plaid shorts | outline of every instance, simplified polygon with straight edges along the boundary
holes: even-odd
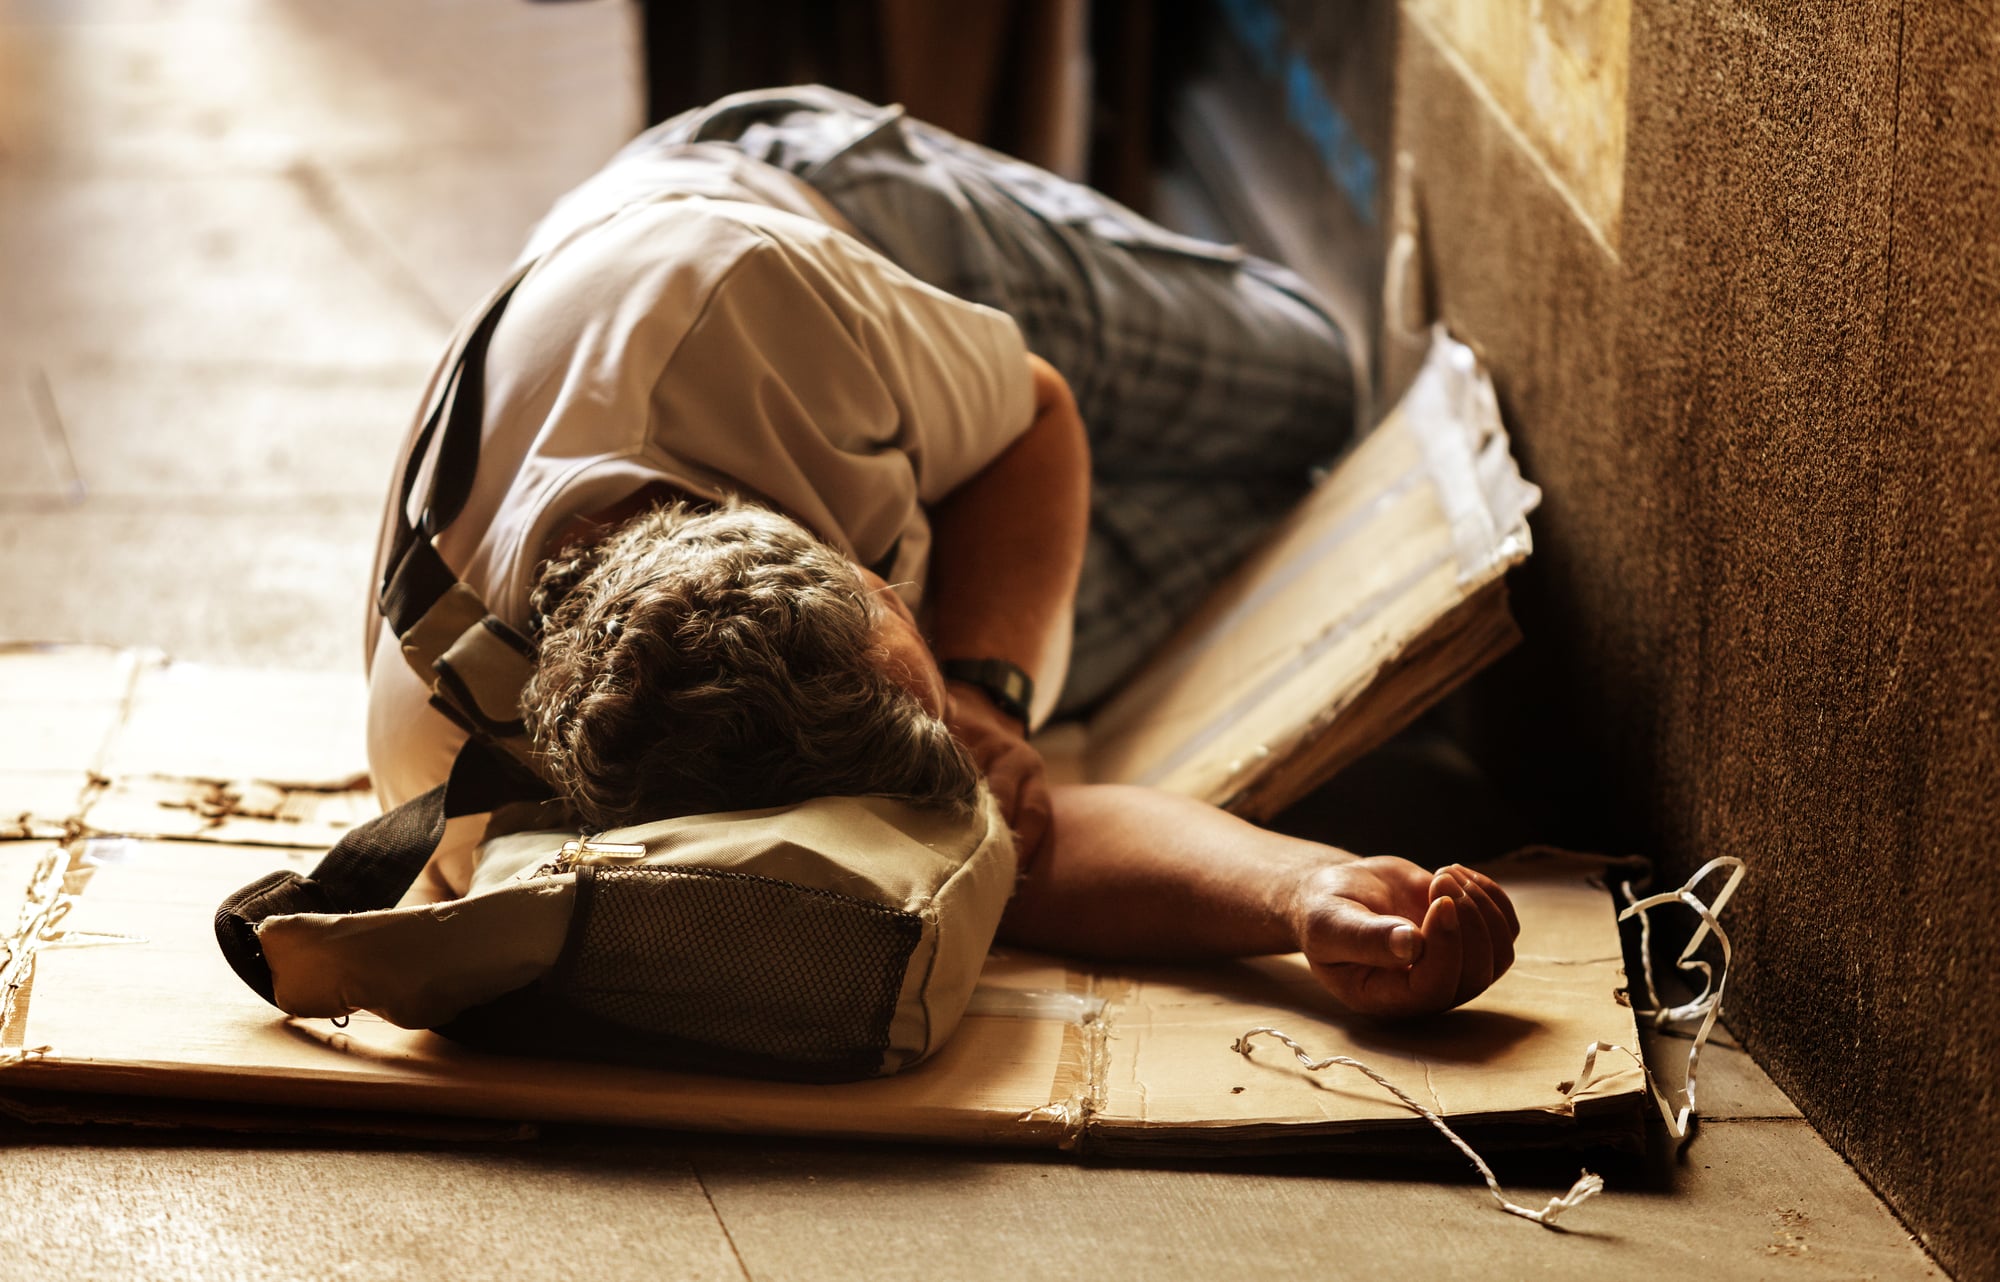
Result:
[[[1090,439],[1094,480],[1090,534],[1076,609],[1076,645],[1060,712],[1085,711],[1134,669],[1308,489],[1311,469],[1333,459],[1353,433],[1354,379],[1344,337],[1306,285],[1294,273],[1233,248],[1174,234],[1087,188],[851,96],[816,86],[738,94],[666,121],[633,141],[631,149],[699,141],[727,143],[801,178],[827,198],[885,256],[926,283],[1010,314],[1030,348],[1070,382]]]

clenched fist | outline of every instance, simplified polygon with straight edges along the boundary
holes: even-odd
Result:
[[[1328,865],[1308,873],[1299,886],[1292,913],[1297,942],[1320,982],[1342,1003],[1358,1013],[1389,1017],[1425,1015],[1463,1004],[1485,990],[1512,965],[1520,921],[1504,890],[1486,874],[1455,864],[1433,874],[1401,858],[1375,857]]]

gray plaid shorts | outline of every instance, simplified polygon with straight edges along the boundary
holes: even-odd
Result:
[[[1085,711],[1135,668],[1308,489],[1312,469],[1333,459],[1353,434],[1354,385],[1346,341],[1308,287],[1295,274],[1240,250],[1171,233],[1092,190],[847,94],[813,86],[738,94],[671,119],[635,139],[632,150],[697,141],[726,143],[801,178],[820,192],[885,256],[926,283],[1010,314],[1032,350],[1055,366],[1073,386],[1094,460],[1091,527],[1076,611],[1076,646],[1059,712]]]

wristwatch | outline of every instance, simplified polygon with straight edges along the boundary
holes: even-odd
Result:
[[[1025,731],[1028,727],[1033,696],[1033,681],[1022,668],[1005,660],[989,658],[985,659],[945,659],[939,665],[945,679],[964,682],[981,688],[1002,712],[1019,721]]]

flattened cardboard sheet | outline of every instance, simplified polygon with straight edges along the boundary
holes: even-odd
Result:
[[[935,1059],[895,1078],[840,1086],[801,1086],[478,1054],[361,1014],[347,1028],[283,1018],[229,973],[211,935],[213,906],[232,890],[277,867],[309,868],[342,827],[373,810],[360,785],[228,783],[227,795],[305,798],[297,814],[188,810],[176,788],[214,785],[168,773],[110,780],[84,768],[87,823],[67,822],[68,840],[0,840],[0,922],[11,922],[43,859],[60,855],[69,907],[55,931],[12,941],[33,953],[0,1036],[0,1086],[394,1113],[1121,1150],[1186,1151],[1298,1148],[1435,1151],[1429,1128],[1365,1082],[1304,1076],[1272,1048],[1246,1061],[1229,1047],[1248,1028],[1274,1023],[1319,1053],[1358,1056],[1473,1130],[1503,1126],[1505,1143],[1635,1142],[1643,1087],[1637,1068],[1621,1063],[1573,1103],[1560,1092],[1593,1040],[1634,1044],[1612,911],[1593,865],[1520,860],[1496,868],[1524,920],[1523,954],[1502,982],[1464,1009],[1418,1026],[1373,1025],[1341,1016],[1292,957],[1195,968],[1085,968],[1023,953],[995,952],[959,1036]],[[260,675],[257,701],[234,700],[228,671],[190,668],[176,691],[210,683],[223,693],[200,706],[236,710],[207,724],[243,753],[320,715],[313,702],[359,701],[361,689],[305,679],[284,698]],[[36,689],[30,668],[66,675],[88,656],[62,652],[0,656],[0,681]],[[220,775],[245,776],[250,759],[207,745],[201,759]],[[122,805],[136,837],[104,831]],[[119,750],[121,723],[113,722],[96,757]]]
[[[1415,1115],[1363,1076],[1342,1066],[1305,1074],[1290,1053],[1270,1039],[1257,1040],[1248,1059],[1227,1050],[1231,1039],[1253,1027],[1279,1027],[1318,1057],[1340,1054],[1365,1062],[1469,1135],[1499,1136],[1499,1147],[1632,1139],[1644,1074],[1630,1057],[1603,1056],[1604,1074],[1574,1089],[1587,1047],[1599,1040],[1633,1046],[1634,1018],[1624,999],[1623,964],[1600,859],[1520,853],[1484,866],[1507,889],[1522,919],[1521,952],[1510,972],[1471,1004],[1444,1015],[1414,1022],[1377,1022],[1346,1017],[1324,994],[1299,955],[1253,959],[1223,967],[1133,971],[1110,1019],[1110,1047],[1089,1130],[1096,1149],[1179,1153],[1266,1151],[1327,1147],[1350,1151],[1420,1151],[1441,1140],[1410,1128]]]
[[[102,778],[105,748],[124,716],[136,669],[148,659],[143,653],[98,647],[13,645],[0,646],[0,709],[4,709],[4,733],[0,733],[0,837],[60,837],[76,815],[94,781]]]
[[[1296,1148],[1426,1152],[1440,1143],[1423,1122],[1364,1079],[1306,1075],[1274,1048],[1246,1060],[1230,1048],[1248,1028],[1276,1024],[1320,1054],[1348,1054],[1367,1061],[1455,1123],[1506,1128],[1506,1144],[1635,1143],[1644,1087],[1636,1066],[1620,1063],[1573,1102],[1562,1093],[1594,1040],[1635,1044],[1611,907],[1593,864],[1518,858],[1493,867],[1521,912],[1526,952],[1508,975],[1468,1007],[1419,1025],[1390,1026],[1347,1018],[1316,988],[1298,958],[1270,958],[1223,966],[1092,970],[1033,954],[996,950],[962,1029],[934,1059],[895,1077],[841,1085],[798,1085],[485,1054],[360,1013],[346,1026],[284,1017],[247,990],[221,960],[208,925],[216,901],[272,867],[308,867],[317,853],[180,841],[97,839],[76,843],[71,883],[76,895],[58,933],[42,943],[3,1040],[19,1057],[0,1079],[17,1087],[532,1121],[563,1121],[830,1137],[910,1139],[1111,1151],[1263,1151]],[[0,872],[16,873],[29,851],[48,842],[0,845]]]

